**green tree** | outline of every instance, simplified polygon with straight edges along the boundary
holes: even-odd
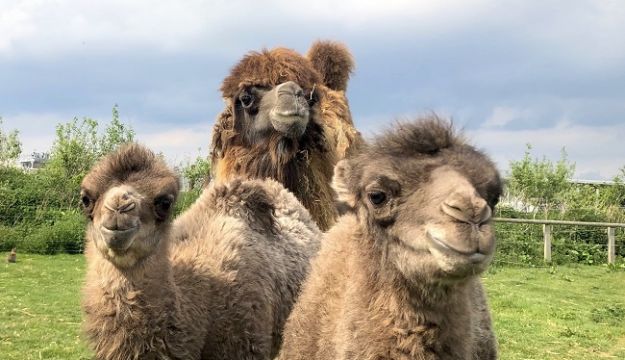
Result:
[[[192,191],[196,189],[201,189],[207,184],[210,179],[210,162],[207,157],[201,156],[203,155],[198,155],[193,162],[190,162],[182,168],[182,173],[184,177],[188,182],[189,186],[189,191]],[[201,149],[198,149],[198,152],[201,152]]]
[[[613,184],[609,185],[583,184],[577,184],[570,189],[565,195],[565,216],[572,219],[590,221],[600,221],[621,222],[625,221],[625,168],[622,168],[617,176],[613,177]]]
[[[6,166],[17,159],[20,155],[22,151],[22,145],[18,137],[19,135],[19,131],[15,129],[9,132],[5,132],[2,127],[3,121],[0,116],[0,165]]]
[[[125,143],[133,141],[135,134],[134,130],[128,125],[121,122],[119,115],[118,105],[116,103],[112,110],[112,117],[111,121],[106,128],[103,135],[100,140],[99,156],[102,156],[111,152],[119,145]]]
[[[75,118],[68,122],[57,125],[56,136],[51,153],[49,162],[38,175],[46,178],[45,182],[52,188],[59,189],[60,195],[68,206],[76,203],[79,183],[96,161],[122,144],[134,140],[134,129],[120,121],[118,107],[114,105],[111,120],[101,132],[98,121],[87,117],[81,119]]]
[[[566,151],[562,149],[560,158],[555,164],[544,157],[541,159],[533,158],[531,154],[531,145],[527,143],[527,148],[523,159],[510,162],[510,173],[508,180],[507,188],[510,194],[521,201],[526,207],[526,211],[532,212],[535,216],[541,211],[546,217],[550,210],[556,209],[562,207],[566,192],[570,191],[571,184],[569,180],[574,173],[575,165],[568,162]]]

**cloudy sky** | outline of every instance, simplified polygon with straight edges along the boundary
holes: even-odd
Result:
[[[342,41],[352,50],[358,66],[347,91],[356,125],[367,135],[397,119],[435,112],[453,118],[456,125],[463,127],[475,144],[489,152],[505,172],[510,160],[522,158],[527,143],[532,143],[534,155],[557,160],[563,146],[576,166],[576,177],[586,179],[608,179],[616,175],[625,162],[625,1],[610,1],[415,1],[286,1],[118,0],[96,1],[63,0],[0,0],[0,112],[6,129],[19,128],[25,153],[48,150],[52,144],[55,124],[86,116],[108,122],[113,105],[118,103],[122,120],[134,126],[138,140],[163,153],[174,163],[208,152],[211,125],[223,105],[218,85],[241,56],[249,51],[286,45],[303,53],[316,38]]]

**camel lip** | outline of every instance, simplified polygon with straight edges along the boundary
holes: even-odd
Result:
[[[488,254],[481,253],[479,250],[475,251],[465,251],[459,250],[446,243],[444,240],[434,235],[428,231],[427,234],[428,243],[437,250],[441,252],[465,258],[472,263],[478,263],[482,262],[487,259]]]
[[[274,115],[271,120],[273,128],[278,132],[289,138],[296,139],[300,138],[305,132],[308,123],[308,119],[304,116],[290,116]]]
[[[307,118],[308,114],[309,114],[308,110],[301,110],[297,111],[289,110],[274,110],[272,115],[273,115],[278,118],[283,119],[298,119],[296,118],[302,119]]]
[[[138,225],[135,225],[130,227],[126,229],[110,229],[102,225],[100,228],[102,232],[106,233],[110,235],[119,236],[130,234],[138,230]]]
[[[102,225],[100,228],[100,235],[106,246],[108,248],[114,252],[119,254],[123,253],[130,248],[134,241],[135,237],[133,236],[139,229],[139,225],[134,226],[126,229],[118,230],[113,230],[106,227]]]

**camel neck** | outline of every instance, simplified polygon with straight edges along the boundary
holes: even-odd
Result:
[[[125,269],[117,267],[109,261],[103,258],[93,244],[91,243],[87,252],[88,262],[88,277],[97,278],[97,281],[91,283],[100,285],[102,291],[119,294],[123,293],[130,294],[143,294],[147,300],[156,296],[159,298],[173,292],[173,281],[171,267],[169,262],[167,244],[163,243],[159,245],[155,252],[147,257],[131,268]]]
[[[400,273],[393,263],[384,260],[386,256],[378,246],[374,245],[372,241],[368,241],[369,246],[357,246],[354,256],[356,266],[371,285],[369,288],[372,292],[371,297],[379,296],[384,297],[388,294],[394,294],[400,302],[416,309],[429,309],[435,311],[463,302],[468,295],[471,279],[454,283],[433,282],[426,276],[410,280]]]

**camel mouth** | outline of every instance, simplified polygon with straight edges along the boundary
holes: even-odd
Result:
[[[433,234],[429,231],[427,231],[427,237],[428,243],[430,247],[443,254],[451,256],[458,257],[465,259],[470,263],[474,264],[478,264],[486,261],[489,257],[489,253],[482,253],[479,249],[471,250],[461,250],[456,248],[448,243],[443,239]]]
[[[134,241],[135,235],[139,230],[139,226],[135,225],[128,228],[122,229],[110,229],[102,225],[100,228],[100,232],[101,236],[105,243],[108,248],[118,253],[122,253],[129,249]]]
[[[308,119],[307,114],[302,115],[298,113],[285,113],[286,115],[282,115],[282,113],[274,112],[271,117],[271,122],[274,129],[285,136],[293,139],[297,139],[301,137],[305,132],[308,124]]]

